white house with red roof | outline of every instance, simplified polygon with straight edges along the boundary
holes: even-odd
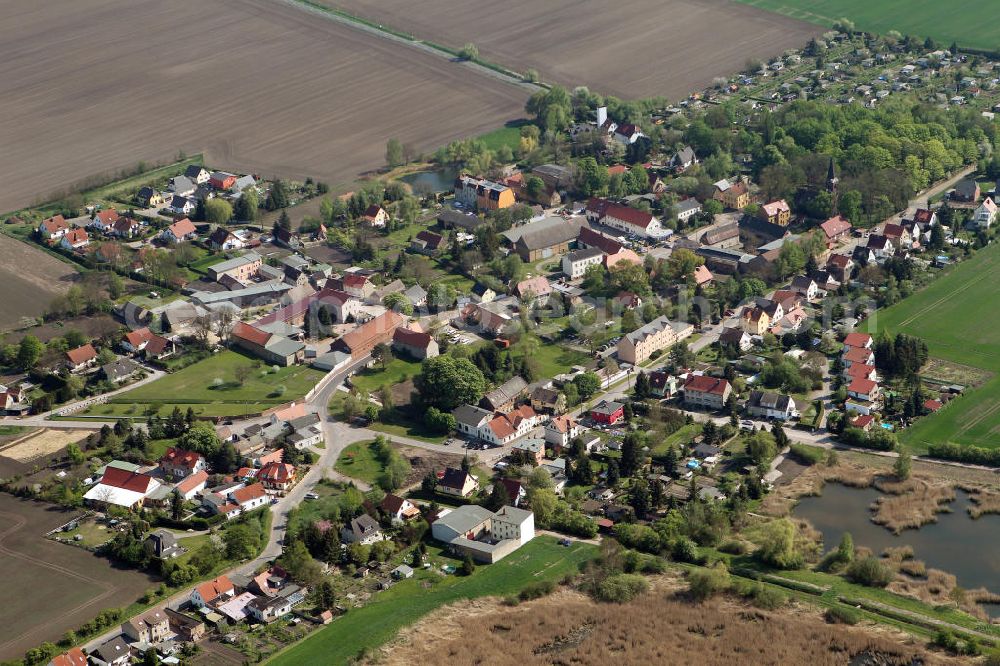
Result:
[[[226,575],[222,575],[215,579],[202,583],[196,586],[192,592],[190,598],[190,602],[194,607],[199,608],[223,603],[234,596],[235,592],[235,586]]]
[[[110,233],[115,223],[119,218],[118,212],[113,208],[108,209],[96,212],[93,216],[89,226],[102,233]]]
[[[61,214],[47,218],[40,223],[35,231],[44,239],[49,240],[61,238],[69,231],[70,225]]]
[[[60,247],[71,251],[80,249],[87,246],[90,242],[88,233],[85,229],[79,228],[74,228],[67,231],[60,239]]]
[[[178,243],[187,240],[191,240],[197,237],[197,230],[189,218],[185,217],[170,225],[161,233],[160,237],[164,240],[170,243]]]
[[[135,353],[143,351],[149,342],[155,335],[148,327],[144,327],[125,334],[120,344],[123,350],[130,353]]]
[[[270,462],[262,467],[257,475],[257,479],[263,484],[265,489],[284,493],[294,485],[296,478],[296,470],[294,466],[288,463],[280,462]]]
[[[725,406],[726,402],[730,395],[732,390],[731,386],[727,380],[703,375],[693,375],[687,379],[683,387],[685,404],[712,409],[720,409]]]
[[[72,372],[77,372],[87,368],[93,366],[97,358],[97,353],[93,346],[89,343],[70,350],[65,353],[65,362],[68,369]]]
[[[420,511],[418,507],[407,499],[388,493],[380,504],[380,507],[386,514],[394,524],[401,524],[420,516]]]
[[[208,475],[207,471],[203,469],[185,478],[175,486],[174,490],[185,500],[191,500],[197,495],[205,489],[207,483]]]
[[[651,213],[626,206],[615,204],[603,199],[591,199],[587,207],[587,219],[592,222],[597,222],[606,226],[645,238],[663,236],[663,230],[658,219],[654,217]]]
[[[820,227],[824,234],[828,248],[832,248],[842,239],[848,236],[853,228],[850,222],[838,214],[837,216],[830,218],[821,224]]]
[[[858,347],[866,349],[871,349],[874,340],[870,334],[858,332],[851,332],[845,337],[844,342],[845,347]]]
[[[394,351],[402,351],[413,358],[421,360],[439,355],[439,346],[435,339],[430,334],[419,331],[415,331],[408,328],[401,327],[394,330],[392,346]]]
[[[861,347],[845,347],[842,357],[843,363],[846,369],[855,364],[860,364],[868,366],[874,365],[874,353],[869,349]]]
[[[202,455],[195,452],[173,447],[169,447],[159,461],[158,465],[166,476],[176,479],[183,479],[207,468],[206,461]]]

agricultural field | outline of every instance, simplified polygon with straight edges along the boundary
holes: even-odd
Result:
[[[528,90],[416,49],[333,21],[326,21],[293,4],[265,0],[175,1],[82,0],[62,7],[28,0],[7,2],[0,31],[0,57],[10,74],[0,81],[0,96],[9,101],[0,122],[0,177],[4,183],[0,211],[23,207],[81,180],[137,164],[171,160],[180,151],[203,154],[207,164],[220,168],[293,178],[311,176],[335,184],[352,182],[359,173],[383,166],[386,139],[393,136],[426,152],[456,139],[488,132],[521,115]],[[169,103],[172,91],[183,89],[186,103]],[[116,39],[94,40],[94,30]]]
[[[52,457],[72,443],[78,443],[88,435],[89,431],[79,430],[45,429],[25,433],[16,438],[4,436],[0,443],[0,477],[4,477],[28,473],[35,467],[44,467]],[[1,426],[5,428],[17,428],[17,426]],[[0,435],[4,435],[2,430]]]
[[[946,47],[954,41],[963,46],[995,50],[1000,44],[1000,26],[993,22],[984,24],[969,17],[985,15],[997,7],[992,0],[954,0],[950,2],[937,2],[933,0],[881,0],[875,3],[868,0],[738,0],[736,1],[788,17],[831,28],[841,17],[853,21],[858,29],[883,34],[892,30],[924,38],[930,36]]]
[[[930,443],[950,441],[960,444],[993,447],[1000,445],[1000,362],[996,353],[1000,340],[1000,311],[989,305],[996,301],[998,281],[1000,277],[1000,246],[993,244],[976,253],[972,258],[955,266],[923,290],[888,309],[878,311],[869,324],[873,328],[893,334],[901,332],[919,336],[927,342],[932,356],[976,369],[963,378],[960,372],[949,371],[947,379],[968,386],[990,376],[985,383],[952,402],[937,414],[923,418],[901,434],[901,439],[917,451],[924,451]],[[941,364],[932,364],[932,374],[941,372]]]
[[[3,305],[0,309],[0,332],[14,328],[21,324],[23,318],[34,318],[44,314],[51,300],[56,296],[67,291],[78,276],[73,266],[38,248],[0,233],[0,282],[3,286]],[[0,128],[4,121],[0,118]],[[0,155],[0,161],[6,160]]]
[[[620,2],[557,0],[542,3],[525,0],[501,4],[468,3],[457,0],[430,0],[417,6],[405,0],[321,0],[324,4],[455,50],[472,41],[478,48],[482,58],[516,71],[537,70],[542,80],[570,86],[587,85],[594,91],[630,99],[657,96],[678,98],[709,86],[714,77],[729,76],[743,68],[747,59],[777,56],[787,49],[800,47],[823,29],[804,22],[721,0],[624,0]]]
[[[76,514],[48,505],[0,494],[0,570],[15,575],[7,575],[0,615],[5,631],[0,641],[0,660],[19,658],[28,649],[46,641],[56,641],[68,631],[76,629],[106,608],[128,606],[156,583],[153,579],[136,571],[114,568],[108,561],[80,548],[75,548],[44,538],[45,533],[71,520]]]
[[[158,405],[160,415],[167,416],[176,404],[184,410],[190,405],[197,414],[205,416],[230,416],[254,413],[304,396],[324,376],[323,372],[302,365],[275,369],[234,351],[224,351],[114,398],[108,403],[93,406],[78,414],[84,416],[104,416],[145,418],[147,407]],[[241,385],[236,373],[239,368],[249,368],[250,372]]]
[[[397,635],[400,630],[446,604],[478,597],[516,593],[529,583],[544,580],[558,581],[567,574],[577,572],[579,564],[596,555],[594,546],[578,543],[570,547],[560,546],[553,537],[540,536],[496,564],[478,567],[472,577],[444,576],[433,571],[418,571],[414,578],[400,582],[362,608],[350,612],[272,659],[272,664],[345,663],[363,650],[377,648]]]

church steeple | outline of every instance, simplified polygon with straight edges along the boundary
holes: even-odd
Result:
[[[833,157],[831,157],[829,161],[827,183],[827,190],[835,194],[839,180],[836,176]]]

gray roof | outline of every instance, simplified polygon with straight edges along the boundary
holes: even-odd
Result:
[[[254,186],[256,185],[256,181],[252,175],[245,175],[237,179],[233,187],[234,191],[240,192],[248,187]]]
[[[265,346],[266,350],[280,356],[292,356],[305,348],[305,344],[282,336],[276,336],[272,335]]]
[[[790,408],[794,409],[795,405],[794,401],[790,396],[771,392],[757,391],[752,391],[748,402],[748,406],[760,408],[785,411]]]
[[[527,382],[519,376],[515,376],[505,382],[500,386],[484,395],[484,400],[494,407],[501,405],[514,399],[527,388]]]
[[[427,292],[420,285],[416,284],[403,291],[404,295],[414,304],[427,298]]]
[[[508,505],[502,507],[496,512],[496,516],[510,522],[520,523],[532,516],[532,512],[524,509]]]
[[[501,233],[511,244],[515,243],[523,237],[528,236],[533,240],[525,242],[531,243],[536,242],[551,235],[555,238],[565,236],[566,240],[576,237],[583,222],[577,219],[567,220],[561,217],[551,216],[538,221],[515,227]]]
[[[459,534],[464,534],[472,530],[485,521],[493,517],[493,513],[484,507],[476,505],[464,505],[455,509],[444,516],[438,518],[435,522],[447,527]]]
[[[671,323],[668,317],[664,315],[657,318],[638,329],[628,334],[624,337],[634,344],[638,343],[646,338],[670,327],[678,328],[682,330],[688,326],[687,324],[681,324],[675,325]]]
[[[120,358],[113,362],[102,366],[102,370],[108,379],[113,380],[125,378],[142,369],[140,365],[127,358]]]
[[[675,208],[678,213],[683,213],[692,210],[696,210],[701,208],[701,204],[697,199],[690,197],[675,204]]]
[[[172,180],[169,190],[172,192],[184,192],[193,191],[196,187],[195,183],[186,176],[175,176]]]
[[[251,251],[237,257],[214,264],[209,266],[208,269],[217,273],[228,271],[256,261],[261,261],[262,257],[255,252]]]
[[[598,247],[588,247],[588,248],[571,252],[566,257],[572,262],[582,261],[588,259],[601,256],[604,254]]]
[[[194,292],[191,296],[192,299],[197,301],[204,305],[241,298],[252,298],[256,296],[277,296],[290,290],[292,287],[286,284],[274,282],[269,282],[253,285],[244,289],[214,293],[204,292]]]
[[[458,407],[452,413],[458,423],[467,425],[477,427],[485,420],[492,418],[492,412],[476,406],[466,404]]]

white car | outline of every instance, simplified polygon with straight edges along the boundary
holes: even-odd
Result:
[[[754,422],[750,420],[741,420],[739,424],[740,429],[743,430],[750,431],[754,430],[756,426]]]

